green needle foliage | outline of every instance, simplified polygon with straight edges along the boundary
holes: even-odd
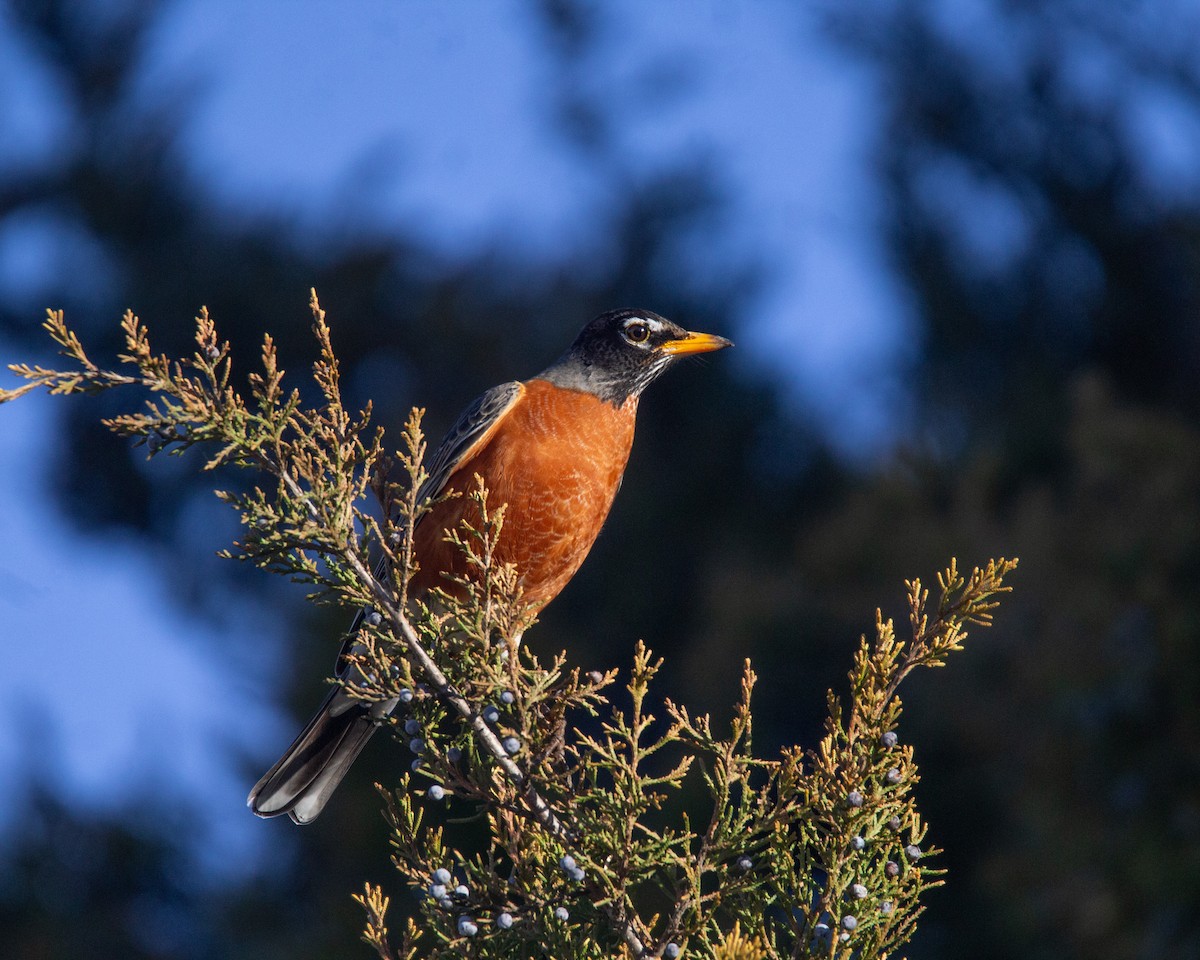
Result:
[[[943,880],[912,794],[918,775],[912,746],[898,743],[899,684],[916,668],[942,666],[973,625],[986,626],[1016,560],[994,560],[964,576],[954,562],[938,576],[935,596],[916,579],[907,584],[908,636],[877,612],[872,637],[861,637],[850,672],[848,700],[829,694],[825,735],[815,748],[790,747],[773,759],[754,755],[750,699],[756,678],[748,661],[728,731],[668,700],[656,717],[650,688],[662,662],[640,643],[623,685],[617,671],[582,673],[560,655],[545,663],[519,638],[532,624],[517,571],[494,560],[504,521],[504,505],[491,505],[481,483],[473,493],[480,521],[449,535],[469,559],[471,574],[416,603],[408,599],[414,526],[430,505],[417,501],[426,445],[415,410],[390,457],[368,411],[352,415],[343,407],[329,329],[314,292],[312,306],[319,354],[313,370],[321,405],[310,409],[285,388],[270,336],[246,398],[231,386],[231,359],[206,310],[197,319],[196,352],[180,361],[153,354],[146,329],[131,312],[124,317],[123,374],[94,365],[59,313],[51,312],[45,326],[72,366],[64,371],[15,364],[10,369],[27,383],[0,393],[3,403],[41,386],[59,395],[137,386],[150,394],[143,410],[105,421],[112,430],[145,443],[151,456],[202,445],[211,452],[205,470],[229,464],[254,470],[263,478],[247,492],[217,492],[239,512],[246,533],[229,555],[310,584],[313,598],[370,611],[361,618],[352,693],[367,703],[397,699],[406,706],[385,721],[417,758],[382,793],[395,866],[421,905],[399,934],[389,932],[389,898],[375,885],[355,897],[367,913],[363,939],[385,960],[415,957],[676,957],[886,957],[912,937],[926,891]],[[482,846],[455,845],[442,823],[451,797],[454,809],[487,825]],[[679,810],[681,789],[702,783],[707,810],[697,821]],[[372,490],[385,504],[382,522],[368,508]]]

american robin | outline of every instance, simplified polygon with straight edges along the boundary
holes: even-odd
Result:
[[[602,314],[585,326],[566,352],[552,365],[529,381],[504,383],[484,393],[464,411],[437,449],[419,494],[422,501],[452,492],[467,493],[481,476],[492,504],[506,503],[505,521],[496,548],[497,560],[516,566],[524,599],[536,614],[562,590],[584,561],[608,515],[630,454],[639,399],[644,389],[678,357],[722,349],[731,343],[720,336],[691,332],[649,311],[623,309]],[[393,703],[372,707],[349,696],[339,684],[330,691],[318,711],[284,755],[253,788],[247,802],[256,815],[269,817],[287,813],[297,824],[313,821]],[[414,554],[420,568],[410,583],[410,596],[418,598],[445,582],[446,574],[466,575],[466,563],[460,551],[448,542],[445,534],[470,517],[473,506],[468,496],[444,498],[420,519],[414,532]],[[339,656],[338,676],[344,679],[351,667]]]

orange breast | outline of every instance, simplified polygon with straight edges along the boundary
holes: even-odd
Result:
[[[489,507],[508,504],[497,550],[500,561],[513,563],[520,574],[525,597],[538,611],[561,591],[582,564],[608,515],[628,459],[633,439],[637,399],[616,407],[587,393],[565,390],[536,379],[526,382],[524,393],[484,445],[449,477],[445,488],[465,494],[475,487],[474,474],[482,475],[489,494]],[[420,523],[415,534],[415,553],[421,568],[411,585],[415,596],[435,586],[447,586],[442,572],[466,573],[461,553],[444,541],[446,532],[465,520],[478,527],[478,511],[465,495],[440,503]]]

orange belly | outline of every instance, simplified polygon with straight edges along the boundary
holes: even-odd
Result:
[[[444,489],[461,494],[438,505],[422,519],[415,533],[415,554],[421,568],[410,586],[415,597],[435,586],[448,587],[444,574],[465,575],[467,566],[459,550],[445,542],[446,530],[457,528],[465,520],[478,528],[480,514],[466,495],[475,487],[475,474],[482,476],[488,492],[489,509],[508,504],[497,548],[498,560],[516,565],[525,598],[538,611],[554,598],[579,569],[606,520],[628,459],[633,439],[637,399],[616,407],[586,393],[561,389],[537,379],[526,382],[524,393],[485,443],[450,476]]]

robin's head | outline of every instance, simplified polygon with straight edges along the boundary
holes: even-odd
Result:
[[[620,309],[602,314],[586,325],[563,356],[539,376],[560,386],[592,393],[606,401],[618,404],[637,396],[678,357],[720,350],[733,344],[721,336],[689,331],[650,311],[644,310]]]

